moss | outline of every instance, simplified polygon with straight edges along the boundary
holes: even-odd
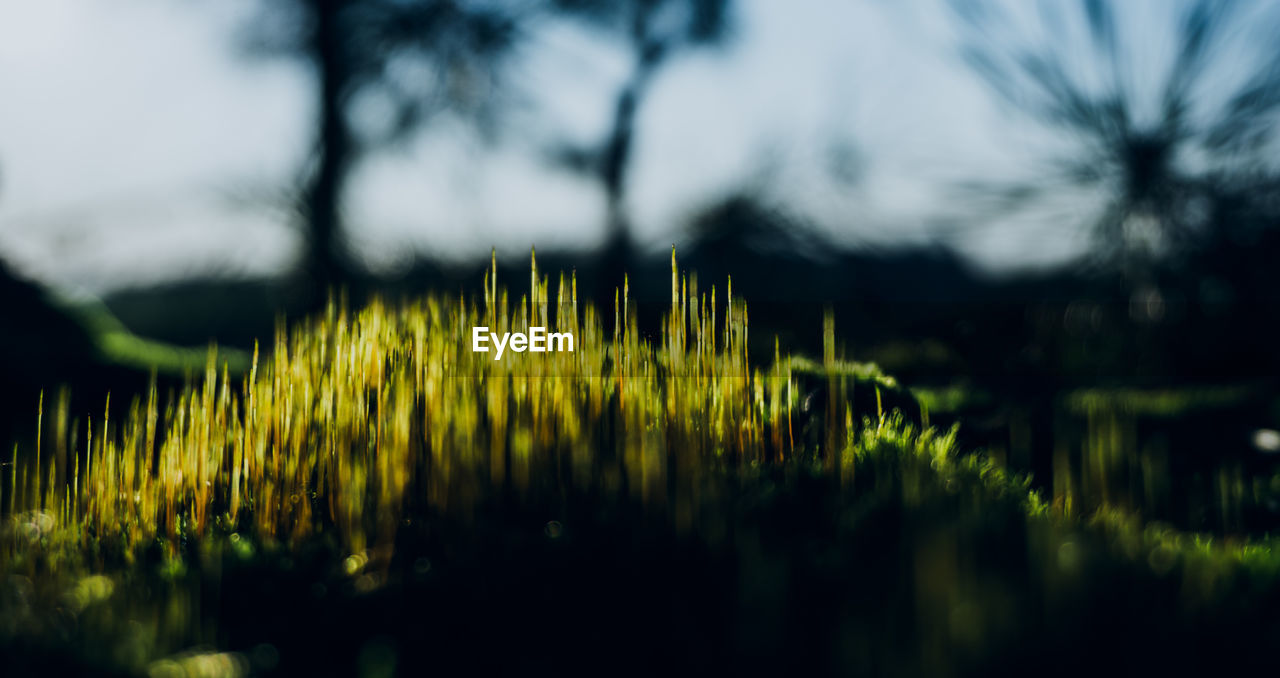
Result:
[[[1116,411],[1155,417],[1177,417],[1191,412],[1220,409],[1239,405],[1254,395],[1254,391],[1247,387],[1233,386],[1170,390],[1124,389],[1084,389],[1071,392],[1065,396],[1065,403],[1070,410],[1082,414],[1094,411]]]
[[[0,479],[0,561],[8,604],[0,646],[63,639],[84,661],[138,671],[243,664],[245,657],[185,649],[260,628],[260,615],[288,614],[319,659],[330,643],[316,640],[334,623],[360,648],[379,612],[404,609],[398,597],[424,590],[424,609],[471,615],[469,599],[449,598],[471,570],[514,584],[504,590],[514,601],[552,577],[558,588],[537,599],[550,615],[570,589],[600,612],[598,588],[666,616],[644,628],[684,627],[672,612],[687,597],[715,590],[707,605],[688,614],[741,610],[746,621],[715,630],[747,657],[760,641],[726,639],[743,632],[802,645],[848,633],[856,667],[889,664],[904,673],[961,673],[948,659],[981,657],[984,663],[1032,640],[1022,620],[1062,615],[1061,628],[1076,629],[1076,615],[1104,611],[1115,596],[1156,596],[1175,578],[1182,593],[1161,598],[1160,615],[1206,608],[1255,610],[1241,591],[1274,595],[1280,559],[1271,540],[1210,540],[1106,509],[1083,521],[1057,513],[1032,489],[1028,478],[1008,471],[978,452],[960,453],[955,435],[915,421],[914,397],[874,365],[780,357],[767,369],[749,365],[747,307],[740,299],[704,295],[673,264],[673,307],[653,340],[640,333],[624,286],[610,314],[578,301],[572,278],[553,287],[534,267],[528,294],[518,299],[498,285],[495,267],[478,298],[431,296],[404,305],[374,303],[355,313],[337,305],[279,335],[240,377],[217,355],[209,355],[203,377],[164,403],[154,390],[113,420],[110,407],[80,427],[60,408],[45,418],[34,449],[23,449]],[[545,323],[576,334],[576,352],[494,359],[468,350],[469,327],[485,325],[504,331]],[[811,418],[824,428],[811,439],[804,434],[807,383],[827,388]],[[331,605],[351,615],[336,621],[322,614]],[[425,623],[412,617],[395,617],[412,630]],[[452,622],[429,627],[448,639]],[[810,668],[834,659],[815,653]],[[792,618],[796,631],[771,625]]]

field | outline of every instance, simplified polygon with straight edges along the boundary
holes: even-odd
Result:
[[[1279,628],[1280,554],[1267,534],[1200,534],[1156,521],[1112,489],[1118,472],[1104,452],[1124,446],[1113,394],[1078,394],[1099,439],[1084,468],[1043,489],[995,455],[963,447],[955,427],[936,428],[930,411],[964,394],[912,392],[876,368],[841,356],[830,311],[819,358],[794,357],[775,339],[773,361],[757,365],[748,357],[749,309],[728,281],[706,290],[672,255],[670,304],[659,327],[641,327],[627,279],[605,308],[580,300],[574,276],[519,275],[517,299],[493,264],[478,294],[373,303],[354,311],[339,297],[320,316],[286,324],[242,366],[211,349],[205,373],[171,394],[158,387],[93,413],[73,412],[65,392],[48,392],[32,405],[32,436],[13,445],[0,478],[0,647],[7,675],[387,675],[527,669],[605,674],[663,671],[901,675],[1080,674],[1266,668]],[[500,333],[544,326],[575,335],[575,352],[493,356],[469,350],[475,325]],[[1222,492],[1223,515],[1272,491],[1267,479],[1237,475]],[[1129,394],[1129,401],[1168,409],[1180,403]]]

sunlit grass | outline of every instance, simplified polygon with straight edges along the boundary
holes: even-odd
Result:
[[[268,359],[256,353],[248,373],[238,377],[211,351],[203,379],[167,400],[154,390],[133,402],[122,421],[111,420],[109,402],[100,416],[71,421],[64,400],[41,404],[34,450],[14,450],[0,501],[12,523],[33,539],[6,539],[4,556],[12,565],[34,551],[81,554],[91,562],[130,558],[138,547],[159,541],[169,546],[207,535],[215,524],[266,540],[289,542],[332,528],[350,552],[390,559],[396,526],[410,505],[464,517],[491,488],[510,485],[518,492],[538,491],[548,478],[562,484],[624,490],[688,526],[695,518],[687,481],[709,465],[780,461],[794,452],[793,390],[786,359],[765,371],[749,367],[746,356],[747,306],[728,289],[705,292],[679,272],[672,257],[672,303],[662,333],[654,340],[641,335],[625,280],[607,324],[594,306],[578,302],[575,279],[561,275],[553,282],[532,266],[528,294],[514,301],[492,268],[479,298],[438,296],[396,305],[376,301],[356,313],[335,302],[324,315],[278,331]],[[505,355],[499,360],[470,351],[471,328],[481,324],[499,333],[539,325],[575,334],[574,352]]]
[[[116,643],[111,660],[126,666],[236,674],[242,656],[197,653],[152,659],[213,637],[199,610],[200,590],[182,584],[190,559],[223,552],[247,561],[262,551],[285,552],[319,538],[333,541],[341,555],[339,571],[366,589],[386,580],[404,525],[433,519],[467,527],[495,497],[537,507],[590,495],[634,506],[673,532],[712,542],[741,527],[744,504],[769,506],[810,478],[837,498],[830,512],[846,530],[864,530],[887,513],[923,516],[895,524],[911,549],[945,559],[920,558],[913,574],[922,613],[936,605],[956,618],[938,634],[984,622],[992,628],[1017,628],[1016,614],[970,604],[982,594],[999,601],[1014,594],[961,557],[968,534],[988,539],[1016,526],[1027,544],[1011,554],[1053,585],[1085,574],[1085,558],[1116,557],[1156,576],[1183,576],[1188,597],[1210,604],[1241,576],[1271,587],[1280,575],[1280,561],[1270,540],[1213,540],[1145,524],[1110,506],[1083,522],[1042,500],[1027,478],[957,448],[954,432],[931,428],[925,406],[918,425],[881,404],[881,391],[899,388],[891,376],[836,355],[833,321],[826,319],[822,360],[791,358],[776,341],[772,364],[757,367],[747,360],[748,309],[727,284],[702,291],[695,276],[681,272],[672,253],[672,295],[659,332],[643,334],[626,278],[607,311],[579,299],[573,275],[543,276],[532,259],[526,293],[515,298],[494,263],[478,296],[436,294],[400,303],[375,301],[357,312],[335,300],[321,316],[279,328],[269,351],[256,351],[242,373],[213,350],[201,377],[176,394],[151,391],[133,400],[120,417],[107,401],[95,416],[74,417],[64,393],[34,404],[36,435],[29,445],[14,447],[0,477],[0,567],[73,616],[99,608],[101,629],[120,629],[124,619],[148,619],[130,643]],[[575,335],[573,353],[472,353],[471,327],[515,332],[538,326]],[[825,383],[824,411],[804,412],[800,377]],[[850,383],[875,391],[875,417],[855,417]],[[123,590],[154,590],[148,576],[162,582],[160,600],[121,599]],[[38,617],[13,613],[8,620],[38,634]],[[804,425],[819,420],[822,435],[806,439]],[[143,558],[152,570],[134,572]],[[548,536],[564,528],[548,522]]]

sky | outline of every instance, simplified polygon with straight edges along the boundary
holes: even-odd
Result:
[[[21,271],[66,290],[94,293],[201,273],[257,275],[281,271],[291,262],[299,242],[290,216],[275,200],[303,165],[312,132],[312,81],[303,65],[284,59],[249,59],[237,48],[236,33],[253,14],[253,0],[16,0],[0,6],[0,253]],[[936,230],[948,214],[948,186],[975,177],[1016,176],[1036,133],[997,107],[982,84],[961,65],[940,3],[837,0],[745,0],[736,7],[734,39],[725,47],[682,55],[661,72],[641,110],[630,196],[638,236],[656,248],[679,242],[691,213],[746,185],[823,226],[834,239],[853,244],[929,243],[943,237],[982,266],[996,270],[1066,261],[1086,244],[1080,230],[979,229],[958,239]],[[627,72],[626,52],[579,25],[544,23],[516,62],[514,77],[530,104],[500,144],[487,144],[455,121],[428,126],[411,140],[362,160],[348,188],[346,214],[354,247],[372,266],[391,269],[418,254],[458,258],[536,246],[586,249],[602,239],[603,197],[591,181],[549,169],[539,158],[539,142],[554,137],[590,142],[605,134],[613,94]],[[856,181],[841,180],[826,169],[833,139],[864,160]]]

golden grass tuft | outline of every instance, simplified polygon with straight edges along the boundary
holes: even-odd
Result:
[[[784,459],[794,451],[793,387],[789,364],[780,357],[766,373],[747,362],[748,315],[744,301],[726,294],[717,324],[716,290],[700,293],[696,280],[679,272],[673,249],[671,305],[657,340],[640,335],[627,280],[616,294],[611,328],[593,305],[579,302],[574,277],[559,276],[554,288],[531,256],[530,291],[513,304],[494,261],[479,298],[434,296],[394,305],[377,300],[355,313],[332,301],[324,315],[277,331],[269,357],[254,356],[248,374],[234,375],[210,353],[203,378],[163,403],[155,388],[132,403],[123,421],[110,420],[110,407],[84,424],[69,420],[65,397],[48,420],[41,401],[38,429],[55,431],[52,455],[38,437],[33,455],[16,449],[0,502],[20,538],[5,539],[3,556],[13,561],[36,541],[101,561],[107,552],[125,554],[158,539],[170,545],[205,536],[216,523],[266,541],[290,542],[333,528],[348,551],[388,559],[397,526],[410,509],[465,519],[479,501],[501,487],[519,494],[587,487],[629,495],[687,528],[699,521],[699,507],[715,499],[695,493],[698,476],[713,467]],[[575,335],[575,352],[504,354],[501,360],[470,350],[471,327],[483,324],[500,333],[539,325]]]

